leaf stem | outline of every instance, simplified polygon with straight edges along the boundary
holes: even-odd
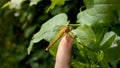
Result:
[[[79,26],[81,24],[68,24],[68,26]]]

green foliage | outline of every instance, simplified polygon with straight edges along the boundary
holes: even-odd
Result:
[[[120,4],[119,5],[120,1],[118,0],[113,0],[115,1],[109,0],[88,0],[84,0],[86,6],[86,10],[83,11],[78,13],[77,18],[77,22],[81,23],[80,24],[77,28],[73,29],[72,32],[74,35],[74,44],[73,53],[75,58],[73,59],[72,66],[76,68],[80,68],[77,66],[80,66],[82,68],[86,68],[84,67],[91,68],[97,68],[95,67],[102,68],[109,68],[109,65],[107,63],[116,60],[120,58],[120,57],[114,57],[114,56],[119,53],[113,54],[112,53],[112,57],[108,57],[111,56],[108,52],[111,52],[111,48],[113,51],[114,46],[118,47],[119,45],[118,43],[114,44],[115,40],[116,40],[117,34],[112,31],[113,30],[108,31],[109,28],[112,28],[114,30],[116,29],[111,26],[114,24],[119,24],[119,21],[118,16],[119,16],[118,12]],[[52,35],[51,37],[51,33],[43,34],[46,35],[45,38],[43,38],[44,36],[41,36],[42,33],[49,32],[53,29],[51,25],[51,28],[47,27],[47,26],[52,24],[50,22],[46,22],[46,23],[42,25],[46,27],[41,27],[40,31],[36,34],[33,37],[33,38],[32,42],[34,39],[38,41],[37,42],[41,40],[42,39],[44,39],[48,41],[51,42],[50,40],[55,38],[57,36],[53,34]],[[50,53],[55,56],[57,47],[55,46],[50,49]],[[52,3],[48,10],[51,8],[53,9],[54,7],[57,3],[57,1],[51,1]],[[50,30],[44,32],[44,28],[49,28]],[[55,19],[53,23],[58,21],[58,19]],[[56,26],[56,24],[53,24],[53,26]],[[105,65],[102,63],[106,63],[106,64]],[[59,19],[63,20],[60,18],[59,18]],[[59,23],[61,23],[60,20]],[[117,51],[119,51],[118,48]],[[48,34],[49,34],[49,38],[48,35]],[[54,19],[53,17],[52,19]],[[63,23],[65,23],[64,21]],[[34,41],[33,43],[35,43]],[[48,25],[45,25],[46,24]],[[34,38],[35,37],[37,38]],[[37,39],[38,38],[40,39]],[[117,40],[118,42],[118,39]]]
[[[95,43],[96,42],[96,38],[94,32],[93,31],[90,27],[86,25],[81,25],[83,26],[80,26],[76,29],[72,31],[76,37],[77,41],[78,42],[82,45],[87,46],[91,43]]]
[[[113,32],[106,32],[103,38],[103,39],[100,44],[100,48],[105,50],[105,49],[110,47],[115,39],[116,38],[116,34]]]
[[[118,0],[113,0],[115,1],[111,0],[92,0],[89,2],[88,0],[84,0],[86,5],[88,9],[87,9],[84,11],[79,13],[77,17],[78,18],[78,22],[82,24],[86,24],[92,26],[96,26],[96,24],[102,23],[100,24],[110,25],[111,23],[114,24],[119,22],[118,19],[118,11],[120,8],[119,9],[120,3],[119,5],[120,1]]]
[[[19,68],[19,67],[26,68],[53,68],[54,64],[54,58],[50,56],[52,55],[55,56],[59,42],[59,41],[49,50],[50,54],[49,56],[49,53],[45,52],[45,47],[47,47],[47,42],[52,42],[56,37],[62,26],[67,26],[69,25],[73,27],[72,31],[71,32],[74,36],[72,56],[72,60],[71,65],[74,68],[116,68],[117,66],[118,61],[120,61],[120,53],[119,55],[120,47],[120,32],[119,28],[120,22],[119,18],[120,10],[120,0],[85,0],[83,1],[85,5],[86,9],[83,11],[78,11],[80,7],[78,9],[78,3],[82,8],[83,4],[81,6],[82,0],[51,0],[51,4],[49,7],[49,1],[43,0],[13,0],[9,1],[1,0],[0,3],[0,7],[3,9],[0,12],[1,17],[0,18],[0,46],[0,58],[1,56],[0,62],[0,66],[3,68],[14,68],[12,67]],[[9,6],[11,9],[5,8]],[[27,47],[28,49],[28,54],[30,55],[27,55]],[[33,36],[31,40],[31,38],[32,34]],[[48,8],[47,10],[45,9]],[[45,13],[48,12],[50,13]],[[35,32],[38,31],[37,33]]]
[[[46,12],[50,11],[49,10],[54,8],[56,4],[57,5],[64,5],[65,4],[65,0],[51,0],[51,4],[49,8],[48,8]]]
[[[53,40],[58,33],[57,29],[54,28],[60,26],[64,26],[68,25],[69,22],[67,22],[67,18],[66,14],[62,13],[58,15],[49,20],[44,24],[42,25],[40,31],[34,35],[30,43],[30,46],[28,48],[28,54],[29,54],[32,48],[34,42],[35,43],[36,43],[42,40],[43,39],[44,39],[50,42],[50,41],[54,41]],[[59,30],[61,29],[59,28],[58,28]]]
[[[102,61],[104,57],[104,55],[103,51],[100,50],[100,52],[98,52],[97,57],[98,62]]]
[[[10,5],[11,2],[10,1],[8,2],[2,6],[2,9]]]

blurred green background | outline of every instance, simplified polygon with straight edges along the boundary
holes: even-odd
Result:
[[[50,10],[47,14],[46,11],[49,6],[50,6],[51,2],[50,0],[25,0],[24,2],[20,2],[20,0],[11,0],[12,1],[10,5],[0,10],[0,68],[53,68],[54,66],[55,58],[48,53],[50,52],[45,52],[45,49],[49,43],[47,41],[43,40],[38,43],[35,44],[30,55],[27,55],[27,48],[29,45],[29,43],[34,33],[36,33],[40,28],[43,23],[55,15],[63,12],[67,14],[72,23],[76,22],[76,16],[79,11],[79,8],[84,5],[83,4],[82,0],[67,0],[65,4],[66,5],[61,6],[57,6],[52,10]],[[3,5],[6,4],[9,0],[0,0],[0,8],[2,8]]]

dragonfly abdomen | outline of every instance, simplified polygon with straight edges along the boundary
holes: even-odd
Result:
[[[49,44],[47,48],[46,47],[46,51],[48,51],[48,49],[52,47],[64,34],[65,33],[67,33],[72,30],[72,28],[68,26],[64,26],[55,39],[54,41],[53,39],[53,42]]]

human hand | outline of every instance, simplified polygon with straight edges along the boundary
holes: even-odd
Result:
[[[68,34],[64,36],[60,42],[59,46],[58,47],[56,58],[55,68],[70,68],[71,67],[70,63],[71,65],[71,54],[73,41],[73,37],[70,35]]]

